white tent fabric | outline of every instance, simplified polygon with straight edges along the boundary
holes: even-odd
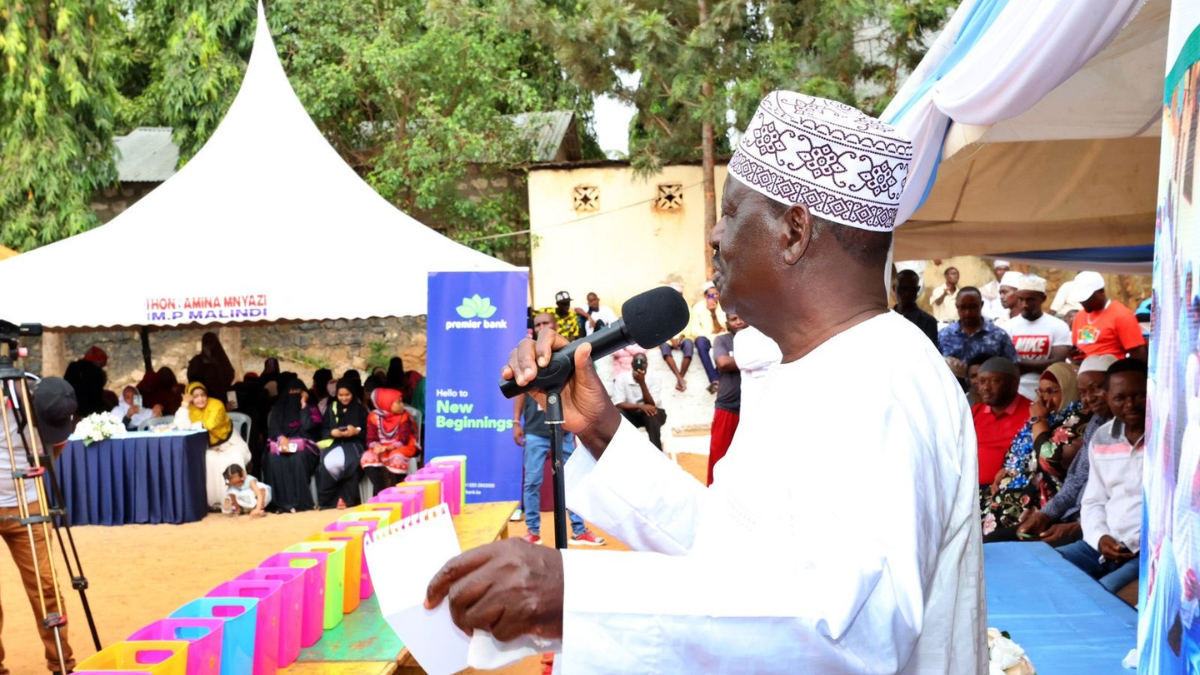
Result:
[[[5,318],[58,328],[233,323],[250,321],[311,320],[420,315],[427,311],[427,274],[432,271],[503,271],[517,268],[445,238],[394,208],[356,175],[325,140],[296,97],[282,68],[260,4],[255,45],[242,86],[228,113],[205,146],[177,174],[110,223],[0,263],[0,288],[21,290],[8,293],[2,307]],[[341,266],[353,281],[314,286],[308,273],[313,265]],[[360,270],[374,272],[377,282],[368,287]]]
[[[910,134],[916,147],[914,167],[901,207],[901,220],[909,220],[896,232],[896,258],[930,258],[1020,250],[1044,250],[1149,244],[1153,239],[1162,83],[1170,0],[1047,0],[1036,4],[1003,0],[965,1],[881,118]]]

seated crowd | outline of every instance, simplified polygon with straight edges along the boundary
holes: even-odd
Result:
[[[1102,275],[1082,271],[1060,295],[1060,309],[1071,323],[1045,312],[1047,282],[1039,277],[1011,272],[1005,261],[996,261],[996,280],[983,289],[959,287],[957,270],[947,270],[945,285],[933,290],[931,305],[943,308],[936,318],[915,307],[920,281],[916,273],[903,271],[895,275],[896,309],[929,336],[960,379],[971,402],[978,447],[980,506],[984,541],[1042,541],[1056,547],[1063,556],[1114,593],[1137,581],[1142,505],[1142,463],[1145,447],[1147,373],[1147,341],[1135,313],[1106,295]],[[951,318],[946,302],[957,311]]]
[[[349,370],[337,381],[327,368],[316,371],[311,389],[295,373],[281,372],[278,359],[266,358],[262,373],[248,372],[240,382],[215,332],[205,333],[201,352],[187,364],[187,385],[179,383],[173,371],[166,367],[147,372],[137,386],[126,386],[118,398],[105,390],[107,355],[97,347],[90,348],[81,360],[71,363],[65,376],[80,401],[95,401],[88,411],[78,410],[80,416],[110,409],[130,431],[165,422],[175,429],[207,432],[206,491],[209,507],[229,514],[304,511],[316,508],[343,508],[360,504],[360,483],[366,475],[373,494],[400,481],[420,459],[425,382],[423,374],[405,368],[400,357],[392,358],[388,368],[378,368],[364,381],[359,371]],[[239,434],[230,412],[250,418],[248,439]]]

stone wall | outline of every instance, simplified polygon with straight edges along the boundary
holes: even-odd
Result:
[[[125,182],[118,187],[106,188],[96,192],[93,196],[90,206],[102,223],[107,223],[122,213],[161,184],[160,182]]]
[[[282,370],[295,372],[308,383],[313,373],[319,367],[330,367],[338,377],[350,367],[366,373],[374,344],[384,362],[393,355],[403,357],[406,368],[424,372],[426,357],[426,317],[382,318],[241,325],[240,359],[246,371],[261,372],[264,359],[268,356],[279,357]],[[137,383],[144,373],[140,334],[136,329],[64,332],[64,347],[68,361],[78,359],[89,346],[96,345],[104,349],[109,357],[107,371],[111,388]],[[172,368],[182,382],[185,375],[187,362],[199,352],[201,337],[208,330],[216,331],[218,327],[202,328],[187,327],[174,329],[153,329],[150,334],[153,364],[156,369],[165,366]],[[25,370],[36,373],[41,371],[41,344],[36,338],[23,345],[31,352],[23,361]],[[236,367],[238,360],[233,353],[234,345],[224,344]]]

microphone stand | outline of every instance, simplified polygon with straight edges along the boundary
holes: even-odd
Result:
[[[554,502],[554,527],[556,548],[562,550],[567,548],[568,544],[567,509],[566,511],[563,442],[563,411],[561,397],[561,386],[546,389],[546,422],[551,428],[552,479]]]

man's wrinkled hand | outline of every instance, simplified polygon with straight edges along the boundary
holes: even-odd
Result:
[[[432,610],[444,600],[448,601],[453,622],[468,635],[477,629],[489,632],[498,640],[509,641],[523,635],[532,635],[549,639],[560,639],[562,634],[564,585],[562,557],[557,550],[518,539],[508,539],[471,550],[449,561],[433,578],[428,586],[425,607]]]
[[[561,391],[565,429],[583,436],[588,448],[604,449],[619,425],[620,417],[594,367],[591,357],[591,345],[584,343],[574,352],[575,372]],[[547,366],[553,353],[570,344],[554,331],[542,331],[536,342],[529,339],[522,340],[510,354],[509,363],[501,370],[501,377],[515,380],[518,385],[525,386],[535,379],[539,368]],[[540,390],[528,391],[545,410],[547,394]]]

